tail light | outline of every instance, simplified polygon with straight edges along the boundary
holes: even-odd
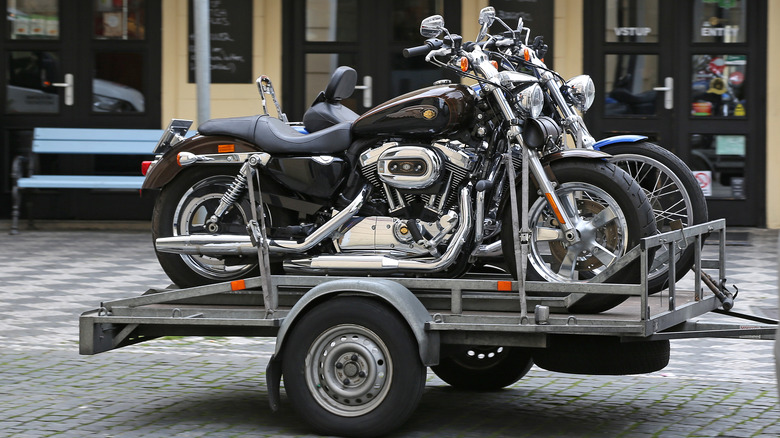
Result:
[[[146,175],[152,163],[152,161],[142,161],[141,167],[141,171],[143,176],[147,176]]]

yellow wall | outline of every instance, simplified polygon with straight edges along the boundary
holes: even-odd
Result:
[[[197,114],[196,85],[187,82],[188,74],[188,45],[187,28],[188,0],[183,0],[163,1],[162,90],[162,115],[161,126],[165,127],[171,118],[182,118],[196,120]],[[253,0],[254,29],[253,40],[253,78],[264,74],[270,77],[277,91],[277,95],[281,100],[281,32],[282,0]],[[211,89],[211,118],[239,116],[260,113],[261,104],[255,83],[246,84],[212,84]]]
[[[775,131],[771,128],[780,126],[780,84],[777,80],[777,73],[780,69],[780,58],[772,55],[779,53],[780,49],[780,27],[770,23],[780,23],[780,2],[774,1],[768,1],[768,22],[767,55],[767,66],[766,135],[767,140],[766,147],[766,179],[767,195],[766,199],[767,215],[767,227],[776,229],[780,227],[780,170],[780,145],[773,135]]]

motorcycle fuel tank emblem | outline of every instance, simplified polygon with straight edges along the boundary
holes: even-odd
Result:
[[[414,118],[419,119],[432,120],[437,117],[438,111],[435,107],[428,105],[416,105],[400,109],[392,114],[388,115],[388,118]]]

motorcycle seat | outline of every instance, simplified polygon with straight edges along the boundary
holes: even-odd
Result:
[[[334,72],[325,90],[320,92],[310,108],[304,113],[303,120],[304,125],[308,132],[313,132],[318,131],[342,122],[352,122],[360,116],[342,104],[341,101],[351,96],[354,91],[357,79],[357,74],[355,70],[347,66],[340,66]]]
[[[317,132],[306,134],[302,134],[279,119],[266,115],[253,116],[207,120],[197,128],[201,135],[223,135],[235,137],[257,145],[264,151],[269,153],[292,154],[330,154],[342,152],[348,148],[351,142],[351,123],[347,122],[337,124]]]

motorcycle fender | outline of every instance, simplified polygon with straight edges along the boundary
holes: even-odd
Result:
[[[611,155],[602,151],[586,149],[566,149],[559,152],[543,157],[541,161],[544,166],[546,166],[555,161],[563,159],[577,158],[578,159],[606,159],[611,157]]]
[[[287,335],[294,327],[299,317],[320,303],[341,294],[360,295],[376,298],[383,301],[398,313],[408,324],[417,342],[421,361],[426,367],[439,364],[440,337],[438,332],[426,330],[425,326],[433,320],[430,314],[416,296],[408,289],[397,282],[379,279],[359,279],[342,279],[327,281],[316,286],[299,299],[282,321],[276,340],[275,352],[267,366],[266,377],[270,404],[273,412],[279,408],[279,384],[281,377],[281,359],[284,348],[304,348],[296,345],[287,346],[284,341]]]
[[[189,152],[197,155],[202,154],[236,153],[245,152],[256,152],[261,151],[258,147],[247,142],[226,136],[205,136],[197,135],[178,144],[164,154],[149,170],[141,188],[142,192],[153,189],[160,189],[174,179],[183,168],[177,161],[177,157],[180,152]],[[243,163],[235,163],[239,166]]]
[[[617,135],[619,136],[608,137],[597,142],[592,146],[596,150],[600,150],[600,148],[609,145],[617,143],[634,143],[646,140],[649,138],[641,135]]]

